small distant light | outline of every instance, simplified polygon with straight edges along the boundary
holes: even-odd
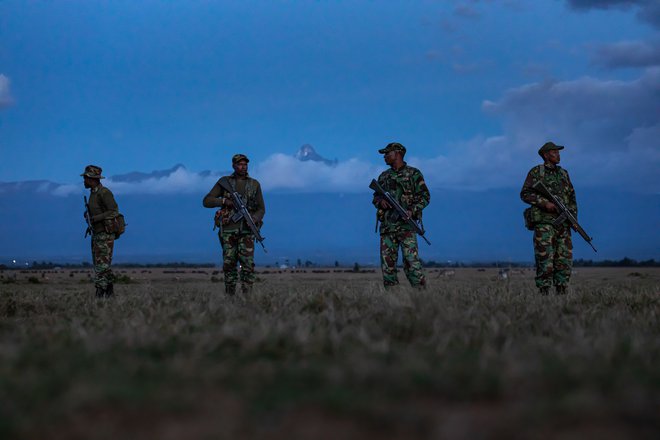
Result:
[[[16,264],[16,260],[12,260],[13,264]]]

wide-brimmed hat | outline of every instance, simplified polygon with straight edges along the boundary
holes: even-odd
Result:
[[[106,178],[102,175],[102,168],[98,166],[92,165],[88,165],[87,167],[86,165],[84,172],[81,176],[96,179],[102,179]]]

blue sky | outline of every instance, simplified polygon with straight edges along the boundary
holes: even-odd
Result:
[[[0,1],[0,182],[42,179],[78,184],[80,171],[88,163],[100,164],[109,175],[169,168],[182,162],[190,172],[171,184],[183,191],[199,190],[208,183],[195,180],[195,171],[228,169],[231,155],[240,151],[251,156],[251,173],[265,182],[265,190],[301,190],[313,185],[336,191],[366,190],[362,182],[382,169],[382,160],[375,150],[396,139],[409,147],[408,160],[421,168],[432,186],[468,189],[519,187],[528,169],[539,161],[535,150],[549,138],[567,146],[562,159],[577,186],[617,186],[631,191],[660,192],[660,7],[653,1],[586,0],[336,1]],[[289,158],[301,144],[310,143],[325,157],[340,159],[339,167],[331,171],[313,163],[298,164]]]

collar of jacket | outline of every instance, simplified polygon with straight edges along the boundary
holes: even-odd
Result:
[[[405,169],[407,167],[407,163],[404,161],[402,165],[399,169],[395,169],[392,167],[390,167],[390,170],[396,173],[398,173]]]

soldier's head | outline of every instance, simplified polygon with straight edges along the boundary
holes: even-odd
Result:
[[[94,188],[100,184],[100,179],[106,178],[102,174],[102,168],[98,166],[94,165],[87,165],[84,171],[81,175],[84,179],[84,184],[85,188]]]
[[[244,177],[247,176],[249,159],[246,155],[242,154],[235,154],[232,158],[232,166],[236,175],[240,177]]]
[[[402,162],[406,152],[406,148],[401,144],[397,142],[393,142],[388,144],[385,148],[378,150],[379,153],[384,155],[384,159],[386,164],[390,166]]]
[[[543,158],[544,162],[553,164],[554,166],[560,162],[560,155],[559,150],[564,149],[564,146],[557,145],[552,142],[547,142],[538,150],[538,154]]]

